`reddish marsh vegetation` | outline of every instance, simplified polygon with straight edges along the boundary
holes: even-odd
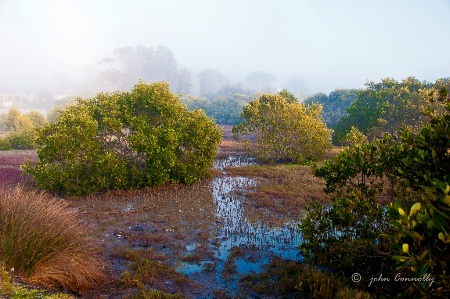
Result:
[[[25,161],[37,161],[37,155],[35,150],[11,150],[9,151],[0,151],[0,186],[16,185],[22,183],[27,183],[31,184],[31,180],[30,176],[21,174],[20,165]]]

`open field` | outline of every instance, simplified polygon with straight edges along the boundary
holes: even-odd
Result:
[[[124,298],[128,297],[159,298],[151,290],[174,295],[174,297],[200,298],[244,296],[256,296],[255,289],[247,287],[242,282],[243,277],[260,272],[276,257],[297,263],[303,260],[297,247],[301,239],[297,225],[304,212],[304,206],[314,201],[328,203],[328,198],[322,191],[325,182],[314,177],[307,166],[286,165],[272,166],[255,166],[245,157],[242,144],[234,142],[226,132],[216,161],[214,176],[192,185],[169,186],[139,190],[106,192],[87,196],[67,198],[70,208],[77,211],[89,228],[106,261],[107,282],[100,289],[88,294],[82,294],[82,298]],[[26,160],[36,161],[36,151],[9,151],[0,153],[0,171],[12,171],[13,176],[3,175],[1,183],[6,187],[21,183],[25,187],[34,188],[29,178],[20,176],[19,165]]]

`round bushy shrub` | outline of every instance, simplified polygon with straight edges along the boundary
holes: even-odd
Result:
[[[34,165],[29,164],[24,167],[26,172],[30,173],[42,188],[71,195],[87,194],[97,191],[112,189],[129,189],[173,183],[193,183],[208,175],[221,139],[221,131],[217,125],[200,110],[190,111],[183,105],[175,94],[171,92],[167,83],[157,82],[148,84],[141,81],[129,92],[101,93],[91,100],[78,100],[77,104],[69,107],[59,116],[57,123],[49,123],[39,130],[36,142],[40,161]]]
[[[243,122],[233,127],[233,135],[235,139],[244,139],[244,143],[248,152],[259,160],[270,163],[280,162],[285,162],[304,163],[308,161],[317,160],[322,157],[325,151],[331,149],[331,137],[332,131],[328,129],[322,119],[322,107],[319,105],[306,106],[291,99],[286,99],[282,94],[274,95],[266,94],[254,100],[244,107],[241,117]],[[257,141],[250,145],[245,138],[253,137]]]

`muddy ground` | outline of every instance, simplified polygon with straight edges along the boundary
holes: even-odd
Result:
[[[302,258],[297,247],[301,239],[297,224],[304,210],[300,207],[308,202],[302,194],[291,196],[288,201],[282,203],[283,209],[277,209],[270,205],[261,204],[249,195],[249,191],[255,193],[260,186],[275,182],[269,178],[236,174],[229,167],[241,167],[253,162],[246,158],[242,145],[233,141],[229,129],[225,134],[216,162],[213,176],[193,185],[170,186],[140,190],[107,192],[82,197],[66,198],[71,208],[78,212],[87,225],[105,258],[105,267],[109,280],[95,292],[81,295],[85,298],[124,298],[142,295],[152,289],[171,294],[179,294],[187,298],[226,298],[239,297],[262,298],[244,283],[246,275],[260,272],[275,257],[301,263]],[[33,188],[31,178],[20,176],[19,165],[26,160],[37,161],[36,151],[0,151],[0,180],[5,187],[20,183]],[[277,295],[264,294],[263,298],[277,298]],[[271,199],[264,199],[275,203],[278,199],[275,194]],[[297,207],[290,209],[288,203]]]

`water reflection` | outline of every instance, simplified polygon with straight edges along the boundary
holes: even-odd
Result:
[[[231,291],[237,291],[239,275],[262,271],[262,265],[268,264],[271,258],[276,255],[289,260],[301,261],[302,257],[299,252],[298,246],[301,240],[301,235],[298,229],[298,220],[287,220],[283,227],[275,227],[263,221],[253,223],[245,216],[249,211],[244,212],[246,208],[245,203],[245,194],[257,186],[257,180],[241,176],[233,177],[227,175],[225,168],[229,167],[253,164],[253,161],[249,161],[241,157],[231,157],[226,160],[217,161],[214,166],[223,171],[224,176],[213,179],[211,183],[212,194],[216,205],[216,214],[218,219],[215,229],[215,237],[210,244],[213,248],[216,265],[215,270],[215,283]],[[193,264],[183,263],[179,270],[187,275],[204,271],[203,264]]]
[[[236,167],[248,165],[255,165],[256,163],[254,159],[246,157],[247,156],[230,156],[226,159],[219,159],[214,161],[213,167],[222,171],[223,171],[228,167]]]

